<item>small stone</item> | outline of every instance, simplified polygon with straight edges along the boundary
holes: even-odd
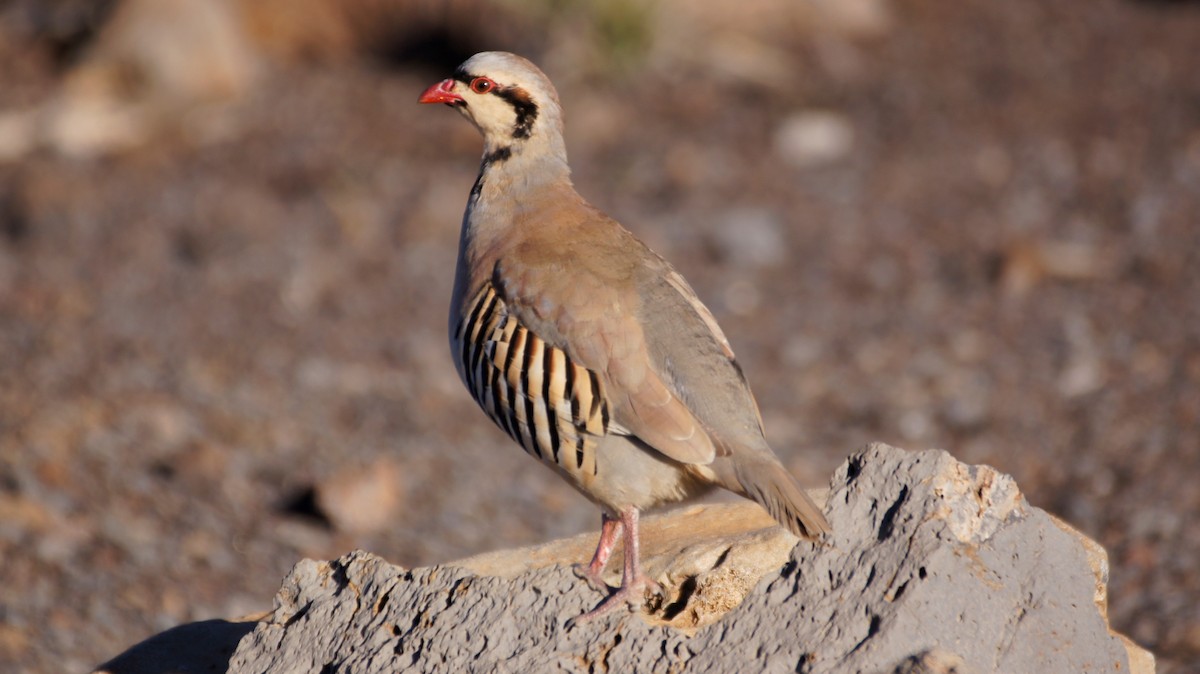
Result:
[[[1098,390],[1103,387],[1106,381],[1103,365],[1097,356],[1090,354],[1083,354],[1069,361],[1060,374],[1057,383],[1058,388],[1063,397],[1070,398],[1082,396]]]
[[[710,233],[713,244],[721,255],[729,260],[732,265],[740,269],[772,266],[784,262],[787,257],[787,243],[784,233],[784,225],[779,216],[771,210],[753,207],[742,207],[728,210],[718,218],[716,226]]]
[[[741,279],[730,284],[725,290],[723,294],[724,303],[729,312],[738,315],[747,315],[753,313],[759,306],[761,302],[761,293],[756,285],[746,279]]]
[[[404,499],[400,470],[396,462],[382,458],[369,466],[345,469],[316,485],[316,500],[319,510],[328,518],[335,528],[341,531],[360,533],[382,530],[395,521],[397,513]]]
[[[847,156],[854,147],[855,133],[851,122],[842,114],[826,111],[802,111],[794,114],[785,119],[775,133],[774,146],[782,158],[798,168],[807,168],[831,163]]]

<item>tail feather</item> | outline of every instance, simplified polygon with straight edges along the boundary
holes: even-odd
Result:
[[[778,522],[797,536],[809,539],[815,539],[832,530],[826,518],[817,506],[798,485],[790,473],[777,461],[752,460],[737,462],[734,467],[737,481],[743,489],[744,495],[758,503]]]

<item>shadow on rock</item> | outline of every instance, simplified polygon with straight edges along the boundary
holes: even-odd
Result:
[[[177,672],[225,672],[228,668],[229,660],[243,637],[252,632],[257,624],[256,620],[232,621],[215,619],[181,625],[154,636],[136,645],[97,668],[95,674],[165,674]]]

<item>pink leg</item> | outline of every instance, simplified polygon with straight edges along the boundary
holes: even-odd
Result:
[[[610,588],[602,579],[602,574],[615,546],[617,538],[624,528],[621,520],[610,516],[606,513],[602,513],[602,526],[600,538],[592,560],[586,567],[579,564],[575,565],[574,569],[577,575],[588,581],[589,585],[598,590],[607,592]]]
[[[618,523],[623,530],[624,536],[624,557],[622,586],[592,610],[570,621],[568,626],[579,624],[600,616],[626,604],[640,606],[645,603],[647,589],[659,594],[663,591],[658,585],[643,574],[640,567],[639,554],[638,524],[639,514],[636,508],[629,507],[621,511]]]

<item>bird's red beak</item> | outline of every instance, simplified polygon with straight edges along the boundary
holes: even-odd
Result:
[[[419,97],[418,102],[422,104],[441,103],[453,104],[465,102],[464,98],[453,91],[455,80],[451,79],[446,79],[431,86]]]

